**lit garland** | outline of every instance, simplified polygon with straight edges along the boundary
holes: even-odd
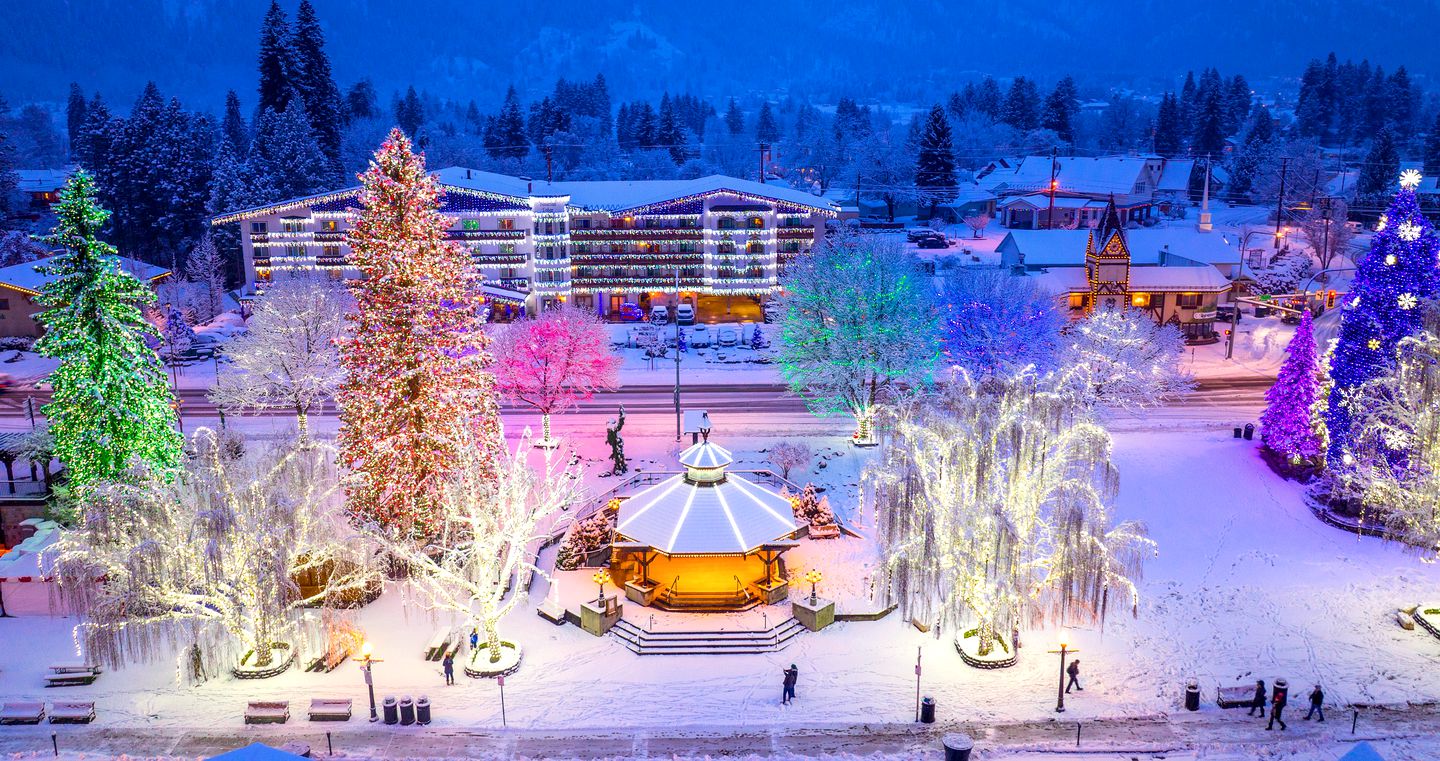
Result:
[[[1420,330],[1421,311],[1414,308],[1421,299],[1433,298],[1440,290],[1440,273],[1437,269],[1437,252],[1440,246],[1429,221],[1421,213],[1415,189],[1419,175],[1407,172],[1402,178],[1402,186],[1377,228],[1370,254],[1360,260],[1351,291],[1353,297],[1344,310],[1332,365],[1333,385],[1326,420],[1330,436],[1328,460],[1343,463],[1342,456],[1351,445],[1351,420],[1350,397],[1366,382],[1385,373],[1394,365],[1398,343]]]
[[[46,241],[62,250],[42,272],[50,277],[36,301],[49,308],[37,316],[46,331],[35,347],[40,354],[60,360],[50,377],[53,401],[43,408],[55,440],[55,455],[66,465],[72,485],[82,487],[121,477],[135,461],[166,472],[179,464],[181,441],[175,429],[175,402],[152,344],[159,344],[159,332],[141,315],[141,307],[155,304],[155,293],[121,267],[114,247],[95,238],[110,214],[96,203],[93,178],[78,170],[61,190],[54,233]]]
[[[484,305],[478,275],[467,249],[445,239],[450,221],[438,212],[441,188],[398,128],[379,149],[362,179],[361,201],[365,208],[348,234],[352,262],[363,276],[354,286],[357,305],[350,336],[342,346],[342,360],[348,375],[337,396],[341,411],[341,460],[351,471],[346,483],[350,511],[360,523],[374,522],[401,534],[425,538],[439,532],[441,486],[460,460],[459,443],[470,439],[479,450],[469,454],[492,461],[500,451],[499,413],[483,324]]]

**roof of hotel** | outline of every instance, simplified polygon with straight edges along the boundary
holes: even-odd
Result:
[[[1168,248],[1170,254],[1204,264],[1236,264],[1240,258],[1239,248],[1217,233],[1201,233],[1189,227],[1166,226],[1150,228],[1128,229],[1125,234],[1133,265],[1158,265],[1162,252]],[[1089,229],[1063,230],[1029,230],[1017,229],[1010,231],[1001,245],[1003,253],[1017,252],[1023,255],[1026,267],[1069,266],[1083,266]]]
[[[0,268],[0,285],[33,294],[39,293],[52,277],[39,272],[37,268],[49,264],[57,257],[52,256],[33,261]],[[144,282],[152,281],[170,274],[170,270],[128,258],[115,257],[123,269]]]

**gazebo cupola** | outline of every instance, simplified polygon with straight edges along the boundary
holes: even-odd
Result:
[[[724,482],[726,477],[725,468],[733,462],[733,456],[727,449],[708,441],[708,429],[702,429],[705,440],[686,449],[679,457],[680,464],[685,467],[685,479],[691,484],[714,484]]]

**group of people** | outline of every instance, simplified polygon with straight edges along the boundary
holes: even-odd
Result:
[[[1284,709],[1288,703],[1288,682],[1280,678],[1274,684],[1269,696],[1270,715],[1266,730],[1272,730],[1277,722],[1282,731],[1288,728],[1282,717]],[[1253,717],[1258,709],[1260,718],[1266,718],[1266,686],[1263,680],[1257,680],[1251,708],[1247,715]],[[1318,715],[1318,722],[1324,722],[1323,706],[1324,694],[1320,685],[1316,684],[1310,695],[1310,709],[1304,719],[1309,720]]]
[[[455,683],[453,650],[447,650],[442,660],[442,667],[446,685],[452,687]],[[474,652],[478,647],[478,641],[479,637],[477,629],[472,629],[469,639],[471,652]]]

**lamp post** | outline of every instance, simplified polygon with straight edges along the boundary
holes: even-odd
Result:
[[[1065,711],[1064,701],[1066,674],[1066,657],[1079,652],[1078,649],[1070,649],[1065,641],[1066,637],[1063,631],[1060,639],[1059,650],[1051,650],[1050,653],[1058,653],[1060,657],[1059,682],[1058,684],[1056,712],[1061,713]]]
[[[373,645],[368,641],[362,644],[361,650],[362,662],[361,667],[368,690],[370,713],[370,722],[378,722],[378,717],[372,675],[373,663],[382,662],[382,659],[373,658]]]
[[[596,582],[599,586],[599,596],[597,602],[603,606],[604,601],[604,587],[606,583],[610,581],[610,576],[606,571],[602,570],[592,575],[592,580]]]
[[[817,585],[823,578],[822,572],[818,570],[811,570],[805,574],[805,580],[809,581],[812,585],[812,589],[809,602],[812,607],[818,605],[817,589]]]
[[[680,267],[676,266],[675,271],[675,329],[676,343],[674,401],[676,421],[676,442],[680,441],[682,436],[681,409],[680,401],[681,387],[680,373],[681,359],[681,328],[678,315],[678,308],[681,302],[680,281]]]

